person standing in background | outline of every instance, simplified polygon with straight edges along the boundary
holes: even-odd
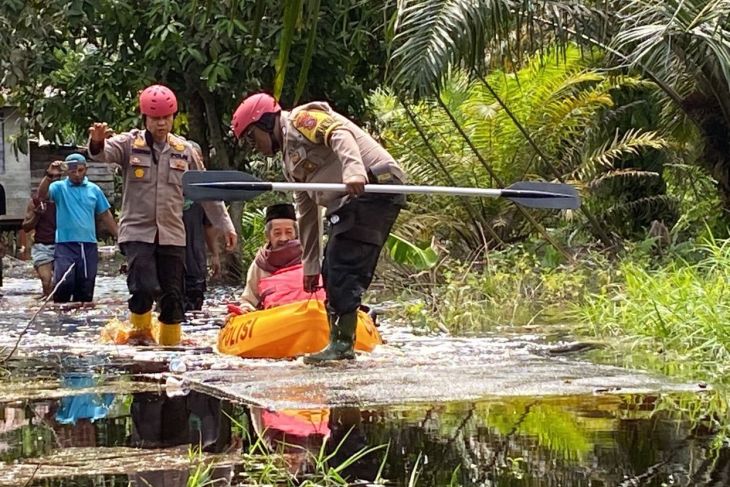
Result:
[[[41,200],[36,192],[31,198],[26,209],[26,215],[21,228],[26,232],[34,231],[33,244],[31,248],[31,257],[34,268],[41,281],[44,298],[49,295],[53,288],[53,267],[55,247],[56,217],[56,211],[55,202],[48,200]],[[60,175],[54,175],[55,179],[60,179]]]
[[[215,278],[220,275],[220,252],[218,242],[219,233],[209,220],[202,205],[186,198],[183,205],[183,220],[185,227],[186,239],[185,262],[185,311],[201,310],[207,289],[208,262],[206,246],[210,256],[211,277]],[[188,141],[201,161],[203,160],[203,153],[200,145],[193,141]]]
[[[38,188],[38,197],[42,200],[47,198],[56,204],[56,227],[54,257],[54,280],[58,286],[53,298],[56,303],[77,302],[92,302],[93,298],[98,265],[98,250],[96,232],[96,215],[100,216],[102,222],[113,235],[117,237],[117,225],[110,211],[110,204],[101,189],[86,177],[87,161],[83,155],[75,153],[67,156],[65,162],[57,161],[50,164]],[[62,283],[58,285],[66,272],[73,264],[75,267]],[[67,176],[62,180],[57,180],[65,168]]]

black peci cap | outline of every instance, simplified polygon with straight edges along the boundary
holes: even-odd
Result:
[[[274,219],[290,219],[296,221],[296,216],[295,209],[293,205],[288,203],[281,203],[268,206],[265,213],[265,222],[267,223]]]

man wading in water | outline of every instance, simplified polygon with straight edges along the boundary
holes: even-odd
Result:
[[[120,249],[128,261],[127,283],[131,296],[129,300],[130,319],[133,329],[130,339],[143,342],[151,341],[151,312],[155,298],[160,300],[160,332],[157,342],[162,345],[179,345],[181,337],[181,322],[184,318],[184,291],[186,234],[183,219],[183,206],[182,175],[187,169],[204,170],[204,166],[189,143],[171,133],[174,117],[178,107],[176,96],[168,87],[154,84],[141,92],[139,102],[145,130],[136,130],[105,139],[107,123],[95,123],[90,129],[89,153],[97,160],[120,164],[123,169],[124,187],[119,234]],[[226,236],[226,250],[233,250],[237,241],[237,235],[223,202],[203,202],[207,218]]]

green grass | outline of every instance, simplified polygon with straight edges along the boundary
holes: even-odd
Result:
[[[597,253],[586,253],[581,259],[569,264],[561,263],[551,254],[538,256],[529,249],[517,246],[507,251],[490,253],[484,261],[466,263],[448,262],[436,280],[415,288],[411,286],[399,297],[404,303],[406,321],[418,328],[429,330],[445,329],[454,334],[480,333],[506,326],[521,326],[565,320],[570,303],[581,301],[588,292],[607,286],[613,279],[611,265],[604,255]]]
[[[582,302],[573,304],[572,317],[586,327],[587,332],[599,337],[618,339],[618,346],[635,352],[630,359],[632,363],[678,376],[703,378],[715,382],[727,383],[730,376],[730,240],[710,242],[699,247],[706,256],[693,264],[679,259],[655,269],[630,260],[619,264],[619,280],[599,292],[588,294]]]
[[[264,438],[262,433],[252,438],[249,433],[250,429],[244,416],[230,417],[235,431],[242,435],[249,445],[242,455],[246,481],[254,485],[259,485],[343,487],[349,485],[349,480],[343,476],[345,469],[369,455],[383,454],[375,483],[379,485],[384,482],[382,475],[388,452],[388,444],[371,447],[365,447],[355,452],[339,464],[334,464],[333,460],[337,455],[349,435],[345,435],[338,445],[329,452],[324,437],[319,449],[309,449],[303,446],[280,443],[271,446]],[[205,463],[199,449],[191,449],[189,453],[191,473],[186,487],[199,487],[213,485],[210,480],[211,464]],[[293,450],[301,450],[304,461],[309,465],[305,474],[299,474],[298,468],[292,468],[287,459],[294,460]]]
[[[629,366],[660,371],[673,376],[723,383],[730,383],[730,240],[716,240],[710,237],[706,243],[676,246],[660,256],[653,250],[650,241],[633,244],[616,257],[593,251],[584,252],[571,264],[560,263],[522,247],[491,254],[486,261],[468,265],[449,263],[438,279],[421,287],[419,292],[403,292],[405,319],[417,328],[447,330],[454,334],[484,333],[499,327],[542,326],[553,323],[569,324],[576,336],[590,337],[605,341],[616,358]]]

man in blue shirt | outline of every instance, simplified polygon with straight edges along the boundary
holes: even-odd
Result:
[[[87,163],[83,155],[76,153],[69,155],[64,162],[56,161],[50,164],[38,188],[38,197],[51,199],[56,204],[56,236],[54,282],[58,283],[72,264],[76,265],[54,294],[54,302],[61,303],[70,302],[92,302],[98,263],[96,229],[96,215],[116,238],[117,225],[110,211],[110,204],[100,188],[86,177]],[[61,175],[65,170],[67,177],[59,181],[51,182],[55,176]]]

